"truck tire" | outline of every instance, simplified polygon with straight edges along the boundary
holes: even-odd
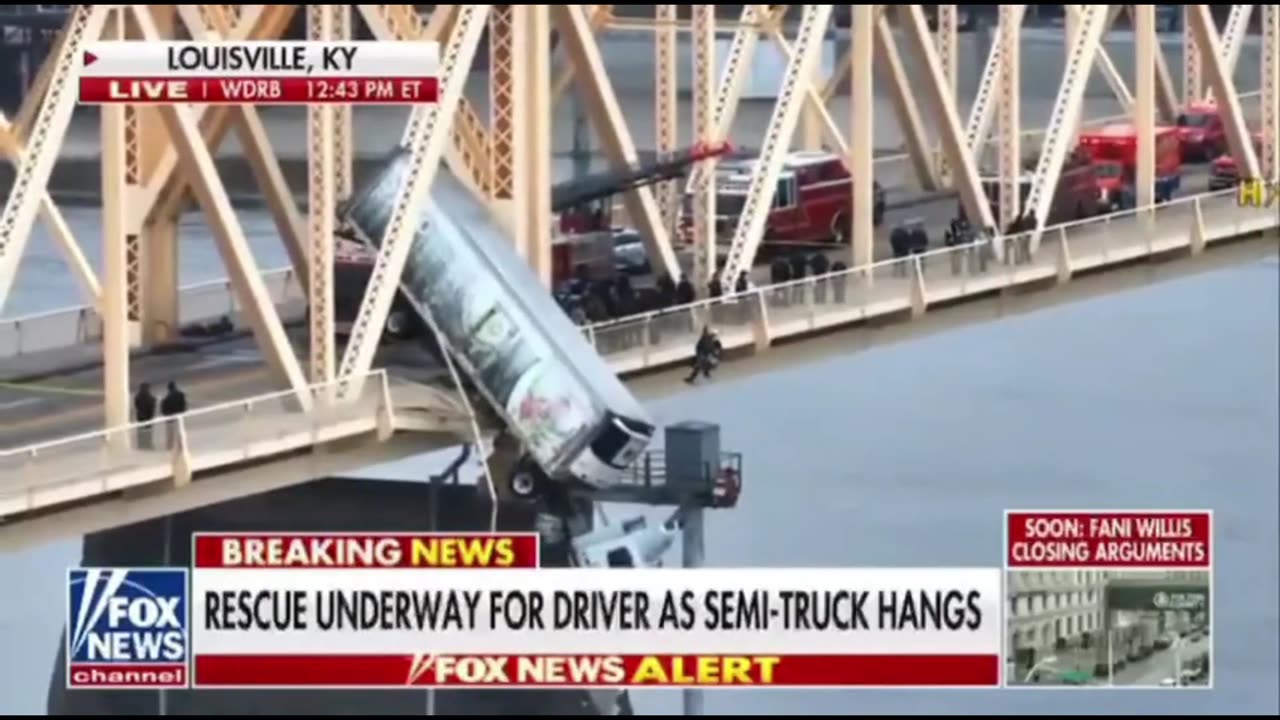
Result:
[[[388,312],[385,329],[386,334],[397,340],[402,340],[408,338],[412,333],[412,316],[405,310],[392,307]]]
[[[512,470],[507,480],[507,489],[513,497],[526,501],[536,500],[545,492],[547,485],[550,481],[536,463],[526,458],[521,460]]]
[[[840,211],[833,217],[831,229],[833,241],[836,245],[847,245],[851,243],[852,231],[852,225],[849,220],[849,216],[844,211]]]

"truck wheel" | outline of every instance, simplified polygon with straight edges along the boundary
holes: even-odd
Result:
[[[848,221],[845,212],[839,212],[832,218],[831,229],[831,236],[834,244],[839,245],[848,244],[851,240],[851,225]]]
[[[411,319],[409,315],[406,311],[393,308],[388,312],[385,329],[387,334],[396,339],[403,339],[407,338],[410,332],[411,324]]]
[[[508,489],[513,497],[523,500],[533,500],[540,496],[544,491],[549,480],[538,466],[529,459],[519,461],[507,479]]]

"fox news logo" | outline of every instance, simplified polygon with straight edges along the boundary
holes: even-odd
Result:
[[[189,625],[186,569],[160,568],[72,568],[68,573],[67,682],[68,688],[161,688],[186,687],[188,683]]]

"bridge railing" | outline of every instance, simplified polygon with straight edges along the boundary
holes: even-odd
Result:
[[[706,324],[714,326],[727,348],[766,345],[774,339],[895,312],[920,311],[932,303],[1044,279],[1068,276],[1073,272],[1191,246],[1199,216],[1206,243],[1280,226],[1280,216],[1272,209],[1240,207],[1235,189],[1229,189],[1135,209],[1130,209],[1046,228],[1035,254],[1030,249],[1031,232],[993,240],[1005,244],[1004,261],[998,261],[988,242],[935,250],[904,258],[885,260],[839,272],[776,284],[582,328],[585,336],[620,373],[684,360],[691,356],[696,336]]]
[[[102,340],[102,322],[93,306],[79,305],[0,319],[0,358],[24,355],[97,342]],[[184,285],[179,289],[179,323],[183,325],[216,319],[225,316],[238,319],[240,309],[229,280],[223,278]],[[264,271],[263,276],[273,300],[277,305],[305,302],[305,296],[292,268],[287,266]],[[910,156],[904,152],[874,159],[877,166],[902,165],[904,172]],[[1086,127],[1127,120],[1128,116],[1124,114],[1087,119],[1084,123]],[[1024,141],[1032,143],[1026,150],[1031,152],[1044,134],[1043,128],[1022,131]],[[1239,94],[1242,100],[1260,98],[1259,90]],[[935,157],[941,153],[940,147],[931,148]],[[986,142],[983,152],[990,150]]]
[[[97,310],[91,306],[81,305],[0,319],[0,358],[25,355],[102,341],[102,322]],[[224,316],[238,321],[242,311],[228,278],[186,284],[180,288],[179,324],[183,325],[214,320]],[[271,298],[278,307],[305,300],[293,268],[283,267],[264,272],[263,278]]]
[[[129,424],[0,451],[0,517],[122,490],[129,487],[167,479],[185,483],[193,472],[208,467],[223,466],[347,436],[376,427],[378,414],[391,408],[389,378],[383,369],[369,372],[359,394],[337,402],[337,389],[348,381],[340,380],[308,386],[310,410],[305,410],[294,390],[278,391],[194,409],[180,415]]]

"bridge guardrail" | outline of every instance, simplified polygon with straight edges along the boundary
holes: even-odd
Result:
[[[305,412],[294,390],[277,391],[254,397],[197,408],[177,416],[124,425],[0,451],[0,517],[171,478],[182,483],[200,469],[239,462],[292,449],[287,443],[291,437],[308,436],[302,445],[352,434],[341,427],[344,423],[358,422],[363,432],[391,402],[389,379],[384,369],[369,371],[358,396],[335,402],[336,391],[347,379],[308,386],[311,410]]]
[[[102,326],[99,315],[91,306],[81,305],[0,319],[0,358],[18,356],[102,341]],[[229,278],[187,284],[180,288],[179,323],[184,324],[214,320],[225,315],[237,320],[239,309]],[[264,271],[263,277],[274,301],[279,305],[294,302],[305,302],[305,296],[292,268],[287,266]],[[876,165],[905,164],[910,159],[906,152],[874,159]],[[1083,125],[1090,126],[1125,120],[1129,117],[1124,114],[1094,118],[1084,121]],[[1043,136],[1044,128],[1025,130],[1022,134],[1025,140],[1034,140]],[[1260,98],[1259,90],[1239,94],[1242,100]],[[930,149],[936,159],[941,150],[936,146]],[[983,152],[990,150],[990,142],[983,142]]]
[[[929,303],[980,293],[1190,246],[1197,215],[1202,219],[1206,243],[1280,226],[1280,218],[1273,209],[1239,207],[1235,190],[1229,189],[1045,228],[1039,249],[1033,256],[1029,250],[1030,232],[994,240],[1007,243],[1006,262],[998,262],[987,243],[939,249],[906,258],[886,260],[819,277],[809,277],[582,328],[585,335],[620,374],[691,358],[696,337],[704,325],[712,323],[727,348],[769,344],[773,339],[905,310],[923,311]]]

